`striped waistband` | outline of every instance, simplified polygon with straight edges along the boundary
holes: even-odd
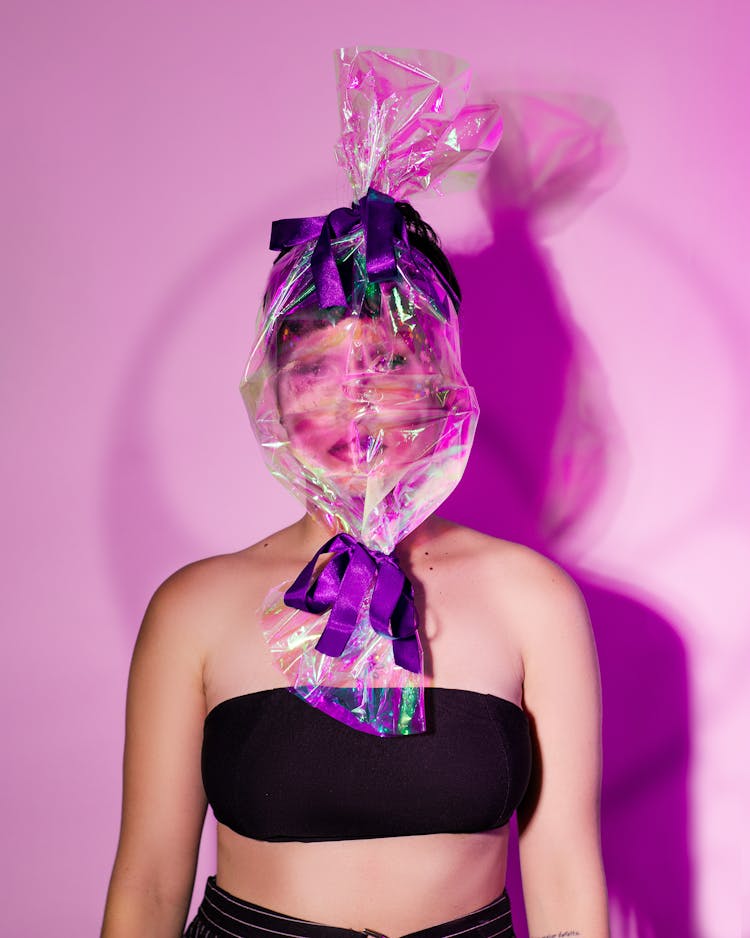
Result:
[[[189,938],[271,938],[277,936],[288,938],[388,938],[379,932],[366,928],[360,931],[312,922],[283,914],[237,898],[217,885],[215,876],[208,876],[205,894],[195,919],[186,933]],[[514,938],[509,897],[504,893],[485,906],[459,918],[412,933],[402,938],[499,938]]]

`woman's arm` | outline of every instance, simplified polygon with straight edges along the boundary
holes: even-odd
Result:
[[[133,652],[127,694],[121,831],[104,913],[101,938],[178,938],[182,935],[193,889],[199,843],[207,806],[200,773],[203,720],[205,715],[201,652],[196,618],[202,614],[202,603],[196,595],[196,570],[186,567],[160,586],[148,607]]]
[[[531,718],[535,763],[528,791],[518,812],[520,855],[524,897],[530,938],[554,938],[573,935],[582,938],[609,938],[607,893],[600,844],[601,700],[598,661],[588,611],[581,592],[571,577],[549,559],[529,550],[523,561],[527,588],[520,592],[521,645],[524,662],[524,704]]]

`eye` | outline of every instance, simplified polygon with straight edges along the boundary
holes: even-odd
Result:
[[[401,354],[397,354],[392,356],[388,364],[389,368],[394,369],[398,368],[406,364],[406,357]]]
[[[292,369],[292,374],[299,377],[306,376],[318,376],[324,371],[324,362],[319,359],[313,359],[311,360],[302,360],[295,363]]]

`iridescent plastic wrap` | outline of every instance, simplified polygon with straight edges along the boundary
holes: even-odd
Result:
[[[315,648],[327,623],[329,613],[317,615],[289,607],[284,603],[284,592],[283,588],[271,592],[264,603],[263,626],[271,653],[278,667],[290,678],[294,692],[309,703],[355,729],[384,736],[422,732],[425,724],[421,674],[394,665],[391,641],[373,630],[369,617],[369,596],[360,610],[355,627],[340,658],[325,654]]]
[[[501,124],[495,106],[467,107],[468,68],[445,54],[345,49],[336,54],[343,130],[336,154],[348,172],[358,201],[323,216],[275,221],[270,246],[283,252],[272,269],[258,323],[258,335],[240,389],[270,470],[332,535],[293,584],[282,584],[269,595],[262,611],[264,632],[275,661],[299,696],[339,720],[364,731],[388,736],[424,731],[422,660],[412,586],[395,559],[394,546],[433,512],[458,483],[468,458],[478,413],[476,398],[461,369],[456,296],[445,274],[410,239],[407,212],[395,201],[418,189],[435,187],[454,171],[471,175],[498,142]]]
[[[370,186],[399,200],[426,189],[438,192],[469,187],[475,183],[478,170],[498,145],[503,129],[496,103],[467,104],[472,75],[468,63],[442,52],[431,50],[393,50],[346,48],[336,54],[337,80],[342,132],[336,147],[336,159],[347,172],[356,198],[361,198]]]

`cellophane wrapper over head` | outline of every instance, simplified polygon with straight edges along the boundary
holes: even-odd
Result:
[[[461,167],[471,175],[496,145],[501,127],[495,106],[467,107],[468,71],[465,64],[439,53],[413,53],[350,49],[337,56],[343,131],[337,149],[359,199],[329,231],[326,253],[340,297],[334,304],[322,296],[321,275],[314,270],[320,237],[299,238],[273,266],[259,318],[257,339],[240,388],[269,469],[331,533],[346,532],[373,551],[387,554],[442,503],[462,477],[479,413],[476,398],[461,369],[456,298],[441,274],[409,241],[404,224],[388,228],[388,262],[373,264],[374,224],[371,220],[383,205],[393,214],[393,199],[433,185]],[[283,589],[270,595],[264,609],[264,632],[277,661],[299,695],[345,722],[385,736],[424,730],[422,676],[395,664],[390,639],[368,626],[371,583],[345,654],[332,658],[313,650],[327,618],[283,606]]]

